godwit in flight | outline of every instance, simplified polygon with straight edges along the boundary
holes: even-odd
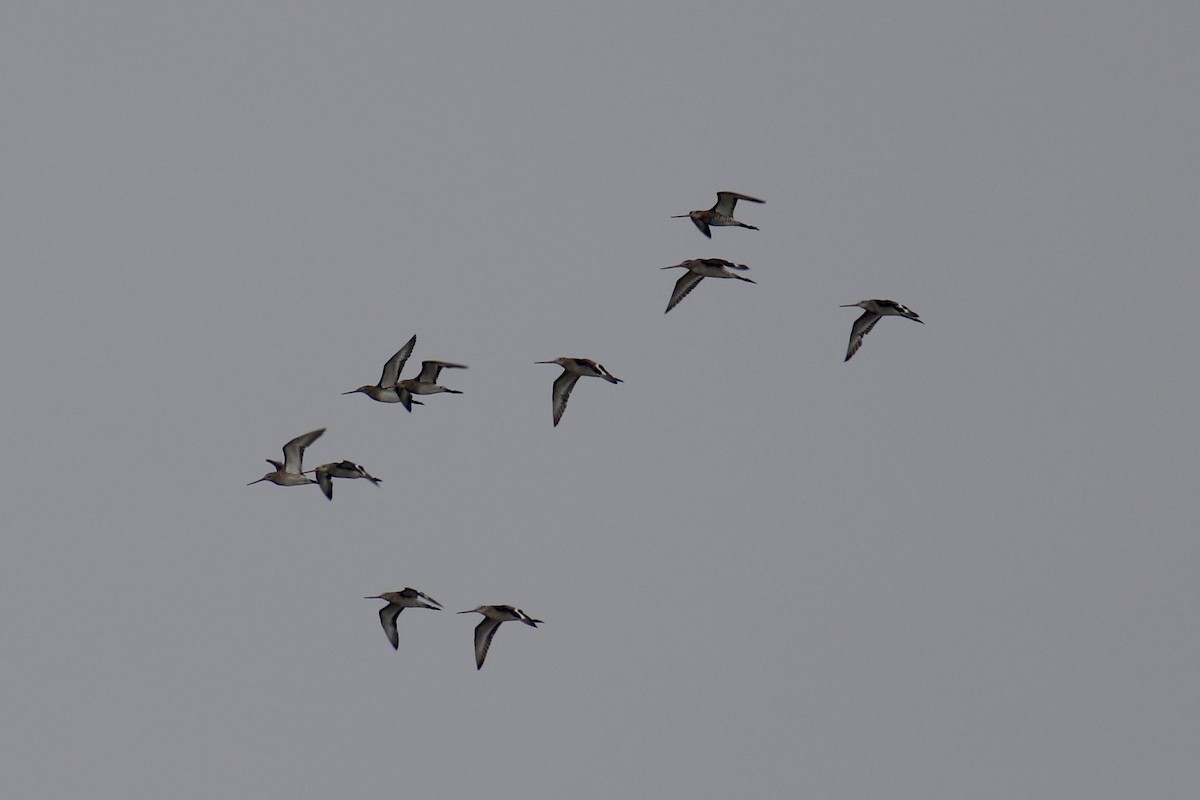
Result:
[[[372,596],[364,599],[381,599],[388,603],[378,611],[379,617],[383,628],[394,649],[398,649],[398,634],[396,626],[397,618],[404,608],[423,608],[435,610],[443,610],[440,603],[423,593],[411,588],[406,588],[401,591],[385,592],[378,596]]]
[[[275,470],[266,474],[261,478],[246,485],[251,485],[263,481],[269,481],[281,486],[292,486],[309,484],[318,482],[303,474],[302,467],[302,460],[305,449],[326,431],[322,428],[296,437],[283,446],[284,460],[283,464],[272,459],[265,459],[270,463],[275,466]]]
[[[333,491],[332,478],[348,479],[365,478],[377,486],[381,481],[367,473],[363,467],[347,460],[341,462],[327,463],[307,472],[315,472],[317,482],[328,499],[332,500]]]
[[[519,621],[536,628],[538,624],[543,624],[543,621],[531,618],[521,610],[508,605],[483,605],[468,611],[458,612],[459,614],[474,613],[480,613],[485,617],[475,629],[474,640],[477,670],[481,669],[496,631],[504,621]]]
[[[396,388],[401,370],[411,354],[416,342],[416,334],[385,363],[380,380],[377,385],[365,385],[343,394],[363,393],[375,401],[386,403],[404,403],[407,410],[411,411],[411,403],[423,404],[419,401],[413,401],[407,394]]]
[[[711,238],[710,226],[736,226],[758,231],[757,227],[740,222],[733,218],[734,208],[738,200],[762,204],[763,200],[734,192],[722,191],[717,193],[718,201],[712,208],[705,210],[695,210],[683,215],[676,215],[671,218],[690,218],[699,230],[707,237]]]
[[[752,279],[741,276],[730,270],[749,270],[748,266],[714,258],[705,259],[691,259],[664,269],[683,268],[687,270],[679,279],[674,288],[665,313],[673,308],[694,289],[697,284],[705,277],[722,278],[733,278],[748,282],[755,283]]]
[[[864,309],[864,313],[853,323],[847,352],[844,361],[849,361],[862,345],[863,337],[870,332],[881,317],[886,316],[901,316],[924,324],[916,312],[897,302],[885,299],[869,299],[853,304],[843,305],[839,307],[858,307]]]
[[[396,385],[402,403],[411,411],[411,402],[420,402],[411,400],[411,394],[424,395],[440,393],[462,394],[460,390],[453,390],[437,384],[438,377],[443,368],[460,369],[467,369],[466,365],[456,363],[432,360],[422,361],[422,368],[417,377],[399,381]]]
[[[534,362],[541,364],[557,364],[563,367],[564,371],[554,382],[552,392],[553,424],[557,426],[563,414],[571,392],[579,378],[583,376],[590,376],[602,378],[611,383],[615,384],[623,382],[610,374],[604,367],[589,359],[565,357],[560,357],[550,361]]]

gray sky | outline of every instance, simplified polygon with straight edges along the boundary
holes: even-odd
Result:
[[[1195,3],[868,3],[641,4],[23,3],[0,14],[4,287],[0,300],[5,406],[0,477],[8,498],[0,584],[4,676],[0,707],[0,783],[9,797],[454,798],[1192,798],[1200,794],[1197,364],[1200,9]],[[383,362],[415,332],[415,356],[470,364],[415,413],[339,393],[376,380]],[[315,488],[248,487],[289,438],[325,425],[307,463],[352,458],[385,482],[340,481],[332,504]],[[532,363],[562,355],[596,358],[626,383],[581,380],[560,427],[550,426],[551,367]],[[547,625],[502,627],[482,673],[473,668],[472,618],[451,613],[483,603],[517,604]],[[748,263],[758,284],[708,280],[664,317],[679,260],[711,256]],[[738,212],[761,232],[720,228],[709,242],[677,214],[709,206],[722,188],[766,198]],[[842,362],[856,301],[875,296],[907,303],[928,322],[882,319],[852,362]],[[368,595],[410,585],[448,606],[401,615],[399,653],[389,648]]]

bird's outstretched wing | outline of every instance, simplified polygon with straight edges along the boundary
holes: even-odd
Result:
[[[475,629],[474,641],[477,670],[481,669],[493,638],[497,630],[501,626],[501,621],[485,617]]]
[[[396,624],[399,614],[403,611],[403,607],[390,602],[379,610],[379,615],[382,626],[388,638],[394,649],[398,649],[398,633]]]
[[[400,373],[415,347],[416,335],[413,335],[411,339],[385,363],[378,387],[385,388],[393,386],[398,382]]]
[[[722,191],[717,193],[718,200],[713,210],[719,214],[732,217],[734,208],[738,200],[742,200],[762,204],[766,202],[754,197],[734,192]]]
[[[862,344],[863,337],[871,331],[880,318],[880,316],[869,311],[862,314],[853,324],[847,352],[844,361],[849,361],[852,356],[858,351]]]
[[[689,294],[705,276],[688,271],[683,274],[676,283],[671,296],[667,307],[665,313],[671,310]]]
[[[324,428],[298,436],[283,446],[285,472],[300,473],[304,450],[325,432]]]
[[[565,370],[554,382],[552,389],[553,424],[557,426],[565,410],[570,395],[580,376]]]

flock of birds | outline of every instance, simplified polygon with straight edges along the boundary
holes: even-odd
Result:
[[[380,403],[400,403],[410,413],[413,405],[424,405],[413,395],[462,394],[437,383],[443,369],[467,369],[465,364],[426,359],[415,378],[400,379],[400,374],[416,345],[415,335],[385,363],[378,383],[361,386],[344,394],[361,393]],[[317,484],[330,501],[333,497],[333,479],[365,479],[378,486],[381,481],[354,462],[345,460],[323,464],[311,470],[303,470],[304,450],[325,433],[324,427],[294,438],[283,446],[284,462],[267,459],[275,469],[249,485],[265,481],[282,486]],[[755,283],[737,272],[749,270],[748,266],[716,258],[689,259],[665,269],[684,269],[673,290],[665,312],[670,312],[705,278],[729,278]],[[537,364],[557,364],[564,369],[552,385],[552,414],[554,427],[559,424],[572,391],[580,377],[599,377],[614,385],[623,382],[598,363],[587,358],[561,357]],[[503,622],[518,621],[535,628],[543,622],[510,605],[482,605],[459,614],[482,613],[483,617],[473,635],[477,670],[481,669],[494,635]],[[863,339],[883,316],[899,316],[924,324],[916,312],[893,300],[869,299],[840,307],[861,308],[864,313],[854,321],[844,361],[849,361],[861,347]],[[387,602],[379,611],[380,622],[391,645],[398,650],[399,640],[396,623],[404,608],[443,610],[442,605],[426,594],[410,587],[365,598]],[[720,191],[715,206],[671,218],[689,218],[706,237],[712,239],[711,227],[734,226],[758,231],[757,227],[735,220],[733,212],[738,200],[761,204],[766,201],[734,192]]]

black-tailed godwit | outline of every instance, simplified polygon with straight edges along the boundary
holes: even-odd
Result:
[[[897,302],[885,299],[869,299],[853,304],[843,305],[839,307],[856,307],[864,309],[864,313],[856,319],[853,324],[847,351],[844,361],[849,361],[862,345],[863,337],[870,332],[881,317],[886,316],[900,316],[924,324],[916,312]]]
[[[691,259],[664,269],[682,268],[688,270],[679,279],[674,288],[665,313],[670,311],[689,294],[704,277],[722,278],[733,278],[752,283],[757,283],[730,270],[748,271],[748,266],[714,258]]]
[[[717,193],[718,201],[712,208],[705,210],[695,210],[683,215],[676,215],[671,218],[690,218],[699,230],[707,237],[711,238],[710,226],[736,226],[758,231],[757,227],[740,222],[733,217],[734,208],[738,200],[762,204],[764,200],[733,192],[721,191]]]
[[[281,486],[294,486],[315,483],[317,482],[303,474],[302,465],[302,460],[305,449],[325,432],[325,427],[296,437],[283,446],[284,461],[282,464],[272,459],[265,459],[270,463],[275,466],[275,470],[266,474],[261,478],[248,484],[252,485],[259,482],[268,481]]]
[[[385,592],[378,596],[372,596],[364,599],[381,599],[388,603],[378,611],[383,629],[394,649],[398,649],[398,634],[396,626],[396,622],[399,615],[405,608],[422,608],[436,610],[443,610],[440,603],[420,591],[410,588],[406,588],[400,591]]]
[[[552,393],[553,424],[557,426],[563,414],[571,392],[579,378],[585,376],[598,377],[615,384],[623,382],[613,376],[601,365],[589,359],[582,358],[560,357],[550,361],[534,362],[541,364],[556,364],[564,367],[564,372],[554,381]]]
[[[535,628],[544,621],[532,618],[519,609],[508,605],[482,605],[476,608],[458,614],[480,613],[485,617],[475,629],[474,640],[477,670],[481,669],[496,631],[504,621],[518,621]]]

